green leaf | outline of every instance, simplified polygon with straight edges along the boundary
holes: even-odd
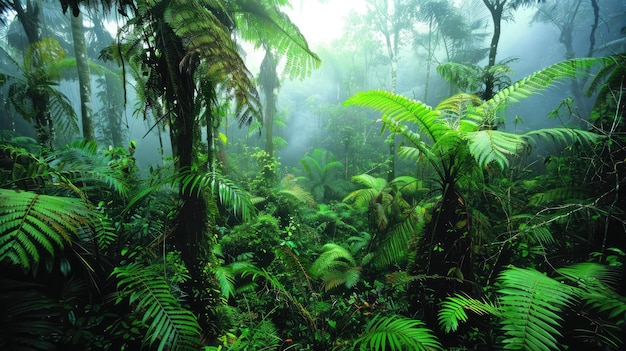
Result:
[[[398,316],[382,317],[377,314],[368,324],[365,330],[353,343],[353,349],[381,351],[392,350],[404,350],[408,349],[421,351],[440,350],[444,349],[432,331],[426,327],[423,322]]]
[[[156,274],[151,270],[137,263],[115,268],[112,274],[118,281],[117,286],[121,297],[127,298],[129,304],[134,307],[136,312],[141,315],[141,321],[148,328],[143,342],[156,347],[158,351],[165,350],[181,351],[186,350],[197,350],[199,346],[201,330],[195,315],[190,311],[183,308],[172,294],[170,287],[163,277]],[[118,299],[117,303],[122,302]]]

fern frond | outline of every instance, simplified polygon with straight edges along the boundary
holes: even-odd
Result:
[[[249,193],[218,172],[210,172],[203,174],[183,174],[181,181],[183,191],[198,192],[202,189],[208,190],[223,204],[230,207],[234,214],[241,216],[243,220],[250,219],[254,212],[254,206],[251,200]]]
[[[313,278],[322,280],[322,285],[326,291],[344,284],[349,288],[353,287],[358,281],[360,277],[360,267],[358,267],[351,253],[346,249],[339,245],[332,243],[327,243],[322,248],[322,252],[309,269],[309,272]]]
[[[522,137],[530,143],[536,138],[542,139],[547,141],[551,141],[567,145],[570,143],[574,143],[584,145],[593,145],[604,137],[600,135],[592,132],[570,128],[556,127],[554,128],[540,129],[523,134]]]
[[[418,101],[413,100],[397,94],[380,90],[374,90],[365,92],[359,92],[344,102],[344,105],[349,106],[355,105],[376,110],[380,112],[391,121],[395,123],[408,122],[416,124],[421,132],[423,132],[434,141],[437,141],[438,137],[450,129],[446,124],[439,120],[440,116],[438,111]]]
[[[385,235],[385,239],[376,250],[373,262],[378,268],[387,267],[396,263],[403,259],[408,251],[411,242],[420,231],[421,224],[418,217],[415,215],[409,215],[401,222],[391,228]]]
[[[519,135],[493,130],[482,130],[475,132],[467,133],[464,136],[468,142],[470,152],[480,167],[483,168],[492,163],[497,164],[502,170],[509,166],[509,157],[515,155],[521,150],[524,145],[523,139]]]
[[[566,202],[570,202],[574,199],[584,199],[586,194],[585,190],[580,188],[568,187],[560,187],[558,188],[554,188],[548,189],[543,192],[534,194],[530,198],[530,204],[536,206],[543,206],[547,204],[561,203]]]
[[[570,305],[577,296],[577,291],[572,287],[561,283],[535,270],[512,267],[502,272],[498,279],[502,286],[499,291],[502,315],[501,328],[506,336],[503,341],[505,349],[537,350],[557,350],[559,345],[557,338],[562,334],[558,330],[563,319],[560,314],[564,308]]]
[[[156,346],[158,351],[167,350],[196,350],[199,346],[201,330],[197,320],[193,313],[183,308],[173,295],[169,286],[163,277],[156,274],[151,270],[137,263],[132,263],[128,265],[115,268],[112,275],[118,279],[117,287],[120,293],[116,303],[128,298],[129,305],[134,306],[136,312],[142,315],[142,322],[147,326],[147,331],[143,342],[151,346]]]
[[[495,94],[490,100],[484,102],[481,108],[486,111],[495,111],[511,103],[526,98],[535,93],[550,86],[555,82],[561,80],[575,77],[579,75],[587,74],[588,70],[594,67],[605,63],[606,58],[576,58],[554,64],[542,70],[536,72],[516,82]]]
[[[366,350],[383,351],[387,350],[398,351],[409,349],[422,351],[443,350],[442,345],[432,331],[426,327],[423,322],[398,316],[382,317],[378,315],[371,320],[363,333],[353,342],[353,349]]]
[[[14,264],[29,268],[34,264],[38,263],[42,255],[54,256],[66,247],[71,245],[72,239],[76,237],[77,233],[85,228],[89,227],[92,214],[90,210],[80,199],[36,194],[28,192],[0,189],[0,261],[7,260]]]
[[[500,316],[501,312],[496,304],[486,301],[481,301],[470,297],[456,294],[456,295],[448,298],[441,303],[441,308],[438,314],[438,319],[440,327],[447,333],[458,330],[459,321],[465,322],[469,319],[466,310],[471,311],[479,315],[489,315]]]
[[[244,39],[258,43],[259,39],[266,41],[266,45],[281,58],[284,59],[283,75],[291,79],[302,79],[309,75],[312,71],[320,66],[321,60],[309,47],[305,37],[287,15],[281,11],[277,5],[266,6],[261,2],[246,2],[238,2],[239,7],[235,9],[235,17],[238,24],[238,31]]]
[[[129,187],[127,176],[123,169],[114,166],[115,164],[111,158],[107,156],[99,150],[98,145],[95,141],[89,141],[81,140],[69,144],[64,148],[54,154],[58,163],[56,166],[56,171],[83,191],[87,191],[96,189],[102,191],[101,187],[105,185],[125,199],[128,195]],[[94,185],[94,182],[98,183],[102,186]]]

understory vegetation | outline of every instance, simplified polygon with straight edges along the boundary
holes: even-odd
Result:
[[[78,131],[78,116],[54,86],[67,63],[55,39],[33,41],[23,51],[35,59],[18,58],[18,50],[4,49],[2,63],[17,69],[10,74],[4,67],[0,73],[6,116],[31,123],[34,132],[26,136],[13,127],[0,133],[0,350],[622,350],[626,341],[626,142],[624,54],[565,59],[513,82],[493,81],[497,68],[476,79],[490,80],[489,84],[461,82],[452,64],[440,72],[451,83],[449,95],[432,105],[391,90],[356,90],[322,113],[328,117],[321,135],[294,166],[284,166],[272,147],[255,146],[246,139],[226,136],[222,125],[229,117],[241,126],[281,121],[271,98],[279,88],[277,70],[299,79],[308,75],[321,61],[295,26],[280,10],[281,1],[171,1],[121,3],[119,10],[132,12],[121,30],[125,38],[101,50],[109,65],[92,63],[94,75],[138,94],[137,114],[169,142],[172,151],[156,165],[144,166],[137,159],[142,140],[98,140]],[[536,129],[511,128],[534,113],[528,100],[556,90],[564,96],[549,116],[556,126]],[[239,36],[264,50],[264,75],[254,79],[236,50],[235,27]],[[578,81],[588,113],[562,88]],[[377,138],[359,130],[361,119],[381,132]],[[521,105],[528,116],[509,115],[512,105]],[[79,12],[78,2],[62,0],[63,8]],[[490,94],[462,88],[468,87],[490,86]],[[106,128],[119,128],[121,122],[112,117]],[[111,105],[109,116],[124,114]],[[109,130],[98,138],[114,137]]]

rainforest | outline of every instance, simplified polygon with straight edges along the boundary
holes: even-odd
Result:
[[[387,351],[414,350],[625,350],[626,334],[626,2],[615,0],[0,0],[0,350],[223,350],[364,350]]]

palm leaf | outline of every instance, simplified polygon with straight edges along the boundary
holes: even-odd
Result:
[[[562,334],[558,330],[563,319],[560,313],[573,302],[577,295],[577,291],[572,287],[561,283],[535,270],[512,267],[502,272],[498,279],[503,286],[498,291],[501,295],[499,299],[503,318],[501,322],[501,327],[505,335],[503,342],[504,349],[548,351],[558,349],[559,343],[556,338]]]
[[[382,351],[391,350],[422,350],[426,351],[435,350],[443,350],[443,348],[433,332],[425,326],[423,322],[398,316],[382,317],[378,315],[371,320],[363,333],[353,342],[353,349],[366,350]]]
[[[29,192],[0,189],[0,261],[7,261],[28,268],[39,262],[42,255],[54,256],[71,244],[72,239],[76,237],[78,232],[89,227],[92,215],[90,208],[86,205],[80,199],[56,196],[41,195]]]
[[[170,287],[164,279],[150,270],[137,263],[132,263],[125,266],[116,267],[112,273],[118,280],[117,286],[120,294],[115,303],[120,303],[123,299],[128,299],[128,303],[135,308],[136,312],[142,315],[141,319],[147,329],[143,342],[151,346],[156,346],[158,351],[167,350],[197,350],[200,340],[201,331],[197,320],[193,313],[183,308],[172,294]]]

